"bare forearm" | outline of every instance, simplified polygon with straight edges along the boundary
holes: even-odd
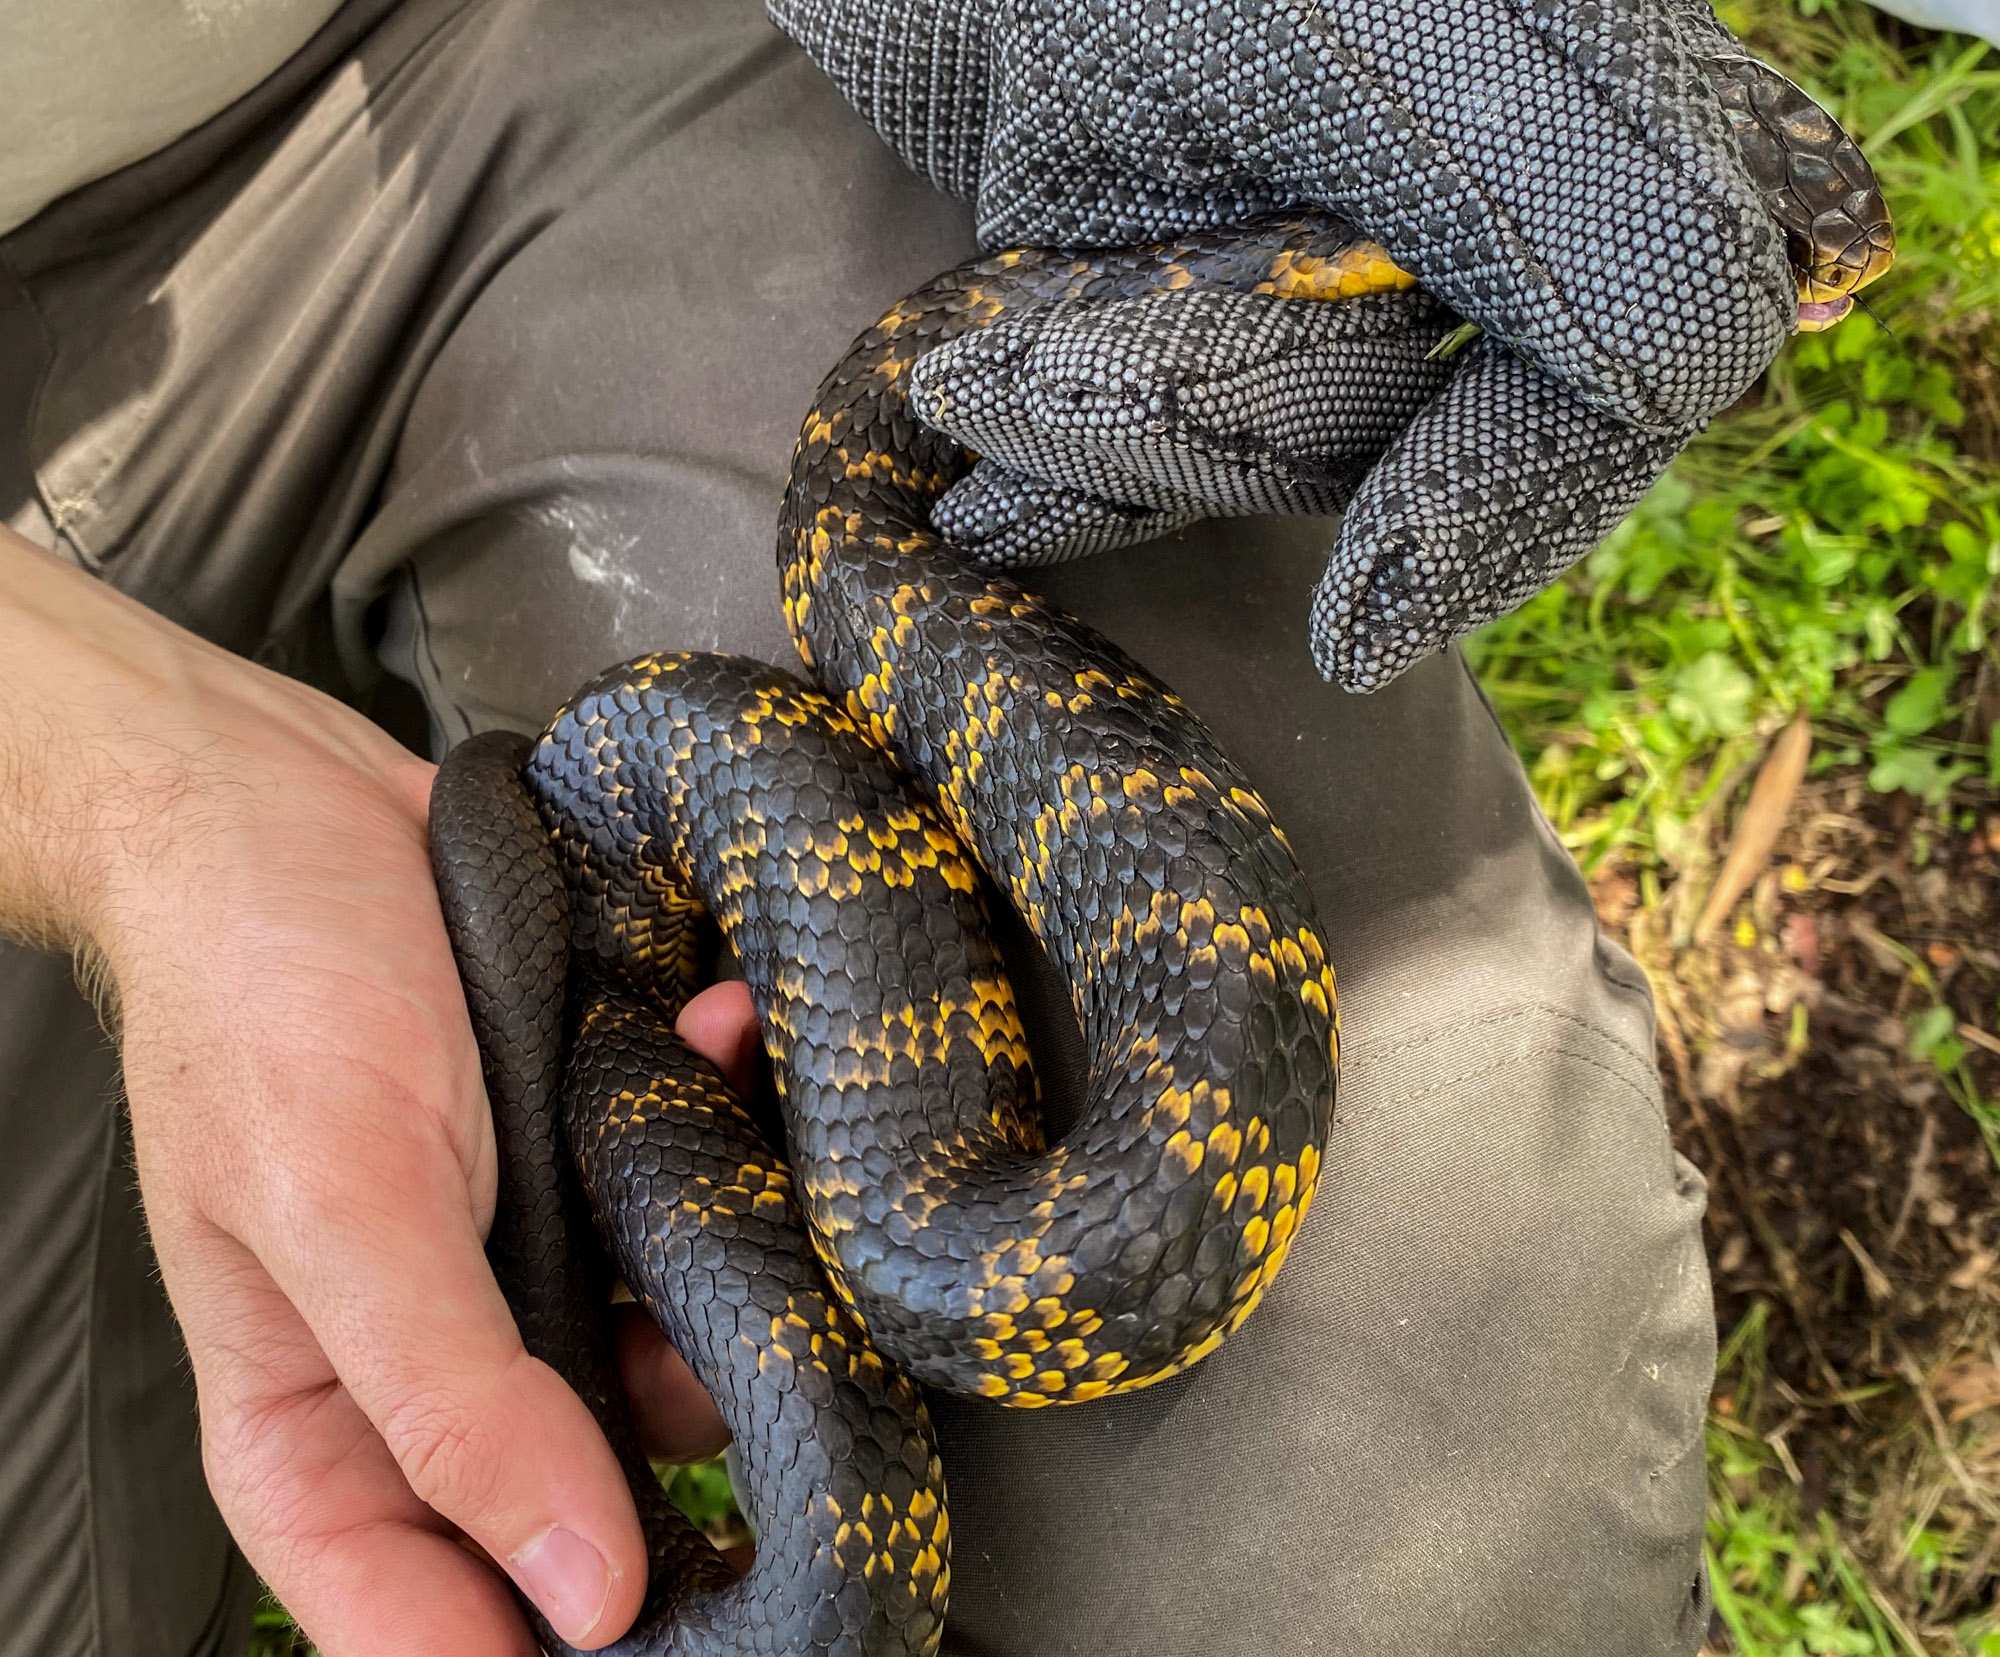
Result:
[[[285,788],[295,774],[338,762],[383,775],[417,763],[385,736],[306,689],[216,647],[0,527],[0,795],[0,931],[53,947],[98,946],[110,953],[143,889],[172,884],[173,874],[204,858],[208,823],[246,803],[244,793]]]
[[[0,930],[56,946],[76,945],[97,930],[105,860],[159,805],[159,795],[187,776],[185,759],[145,736],[145,724],[177,700],[188,701],[205,657],[219,652],[12,533],[0,530],[0,755]]]

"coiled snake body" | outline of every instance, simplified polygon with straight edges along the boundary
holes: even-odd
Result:
[[[785,616],[815,684],[741,658],[663,653],[624,664],[582,690],[534,743],[492,734],[453,751],[432,796],[433,854],[502,1139],[501,1201],[490,1252],[531,1351],[555,1364],[599,1414],[630,1472],[652,1553],[648,1606],[620,1653],[923,1653],[937,1647],[947,1603],[951,1539],[940,1465],[916,1382],[1032,1408],[1142,1387],[1194,1363],[1246,1319],[1278,1270],[1311,1202],[1333,1103],[1338,1044],[1334,978],[1301,874],[1260,796],[1183,704],[1107,641],[1014,585],[967,568],[928,529],[929,508],[970,458],[909,416],[904,387],[915,357],[959,332],[1060,296],[1125,296],[1200,283],[1356,301],[1410,284],[1378,246],[1326,220],[1113,254],[1006,253],[951,271],[883,316],[825,381],[796,449],[778,537]],[[606,1287],[577,1234],[589,1221],[558,1146],[566,1139],[617,1267],[716,1399],[742,1457],[758,1558],[740,1581],[666,1502],[631,1438],[597,1327]],[[1088,1045],[1089,1102],[1060,1144],[1042,1142],[1021,1022],[982,911],[988,881],[1014,905],[1066,978]],[[779,1088],[788,1158],[671,1029],[694,976],[704,913],[720,925],[750,986]]]

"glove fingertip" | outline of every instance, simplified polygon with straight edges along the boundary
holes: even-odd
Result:
[[[983,566],[991,562],[991,549],[1003,545],[1021,527],[1023,504],[1019,488],[1007,487],[998,468],[983,463],[954,485],[932,505],[931,525],[966,561]]]
[[[1452,578],[1450,558],[1410,528],[1374,535],[1353,533],[1352,520],[1344,526],[1313,597],[1308,640],[1320,676],[1354,694],[1370,694],[1385,687],[1417,661],[1441,649],[1474,624],[1454,612],[1452,597],[1462,583]]]
[[[981,452],[990,446],[982,440],[982,426],[1008,407],[1010,390],[1025,346],[1009,331],[996,329],[966,334],[922,352],[910,366],[905,400],[912,414],[924,424]]]

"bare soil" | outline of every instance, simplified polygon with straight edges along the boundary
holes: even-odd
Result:
[[[1722,1374],[1715,1407],[1772,1444],[1810,1522],[1827,1514],[1920,1639],[1992,1603],[2000,1587],[2000,1171],[1972,1110],[2000,1124],[2000,814],[1940,821],[1907,795],[1880,796],[1851,772],[1798,787],[1769,862],[1731,912],[1696,936],[1707,879],[1681,879],[1659,904],[1642,907],[1632,878],[1614,869],[1593,882],[1600,909],[1651,972],[1659,996],[1663,1062],[1679,1144],[1711,1181],[1708,1235],[1723,1336],[1756,1318],[1756,1351]],[[1922,1566],[1909,1542],[1925,1526],[1951,1538],[1952,1569]],[[1940,1056],[1911,1050],[1944,1028],[1951,1042]]]

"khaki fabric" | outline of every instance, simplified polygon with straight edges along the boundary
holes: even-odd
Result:
[[[0,15],[0,235],[11,230],[63,194],[147,156],[206,121],[260,82],[300,47],[337,7],[339,0],[10,0]]]
[[[772,535],[786,461],[817,381],[860,327],[972,244],[965,211],[902,170],[808,63],[741,0],[361,0],[254,94],[171,149],[71,197],[0,243],[0,452],[14,444],[15,517],[87,567],[226,645],[414,718],[434,749],[494,723],[531,728],[590,671],[648,647],[725,648],[791,663],[777,604]],[[1586,892],[1462,663],[1439,657],[1373,699],[1346,698],[1313,676],[1302,630],[1327,524],[1241,521],[1036,577],[1183,692],[1264,788],[1312,879],[1341,977],[1346,1066],[1322,1194],[1279,1285],[1244,1332],[1191,1374],[1124,1401],[1031,1415],[949,1403],[937,1412],[955,1508],[952,1650],[959,1657],[1249,1657],[1274,1652],[1366,1657],[1686,1657],[1701,1638],[1702,1421],[1714,1354],[1698,1175],[1671,1151],[1654,1076],[1650,1004],[1633,963],[1597,933]],[[107,1477],[187,1428],[138,1417],[93,1440],[75,1411],[0,1389],[0,1528],[33,1541],[0,1578],[0,1654],[113,1652],[78,1607],[117,1601],[158,1608],[161,1652],[208,1651],[197,1591],[224,1571],[191,1464],[154,1478],[153,1498],[186,1514],[170,1548],[96,1543],[77,1511],[128,1499]],[[131,1191],[103,1178],[108,1074],[71,1072],[33,1038],[0,1049],[0,1133],[33,1151],[8,1169],[43,1209],[93,1226]],[[0,1294],[0,1341],[75,1381],[134,1364],[112,1307],[72,1288]],[[1077,1072],[1077,1039],[1044,967],[1014,948],[1057,1115]],[[69,1642],[13,1643],[25,1616]],[[24,1231],[24,1258],[60,1244]]]

